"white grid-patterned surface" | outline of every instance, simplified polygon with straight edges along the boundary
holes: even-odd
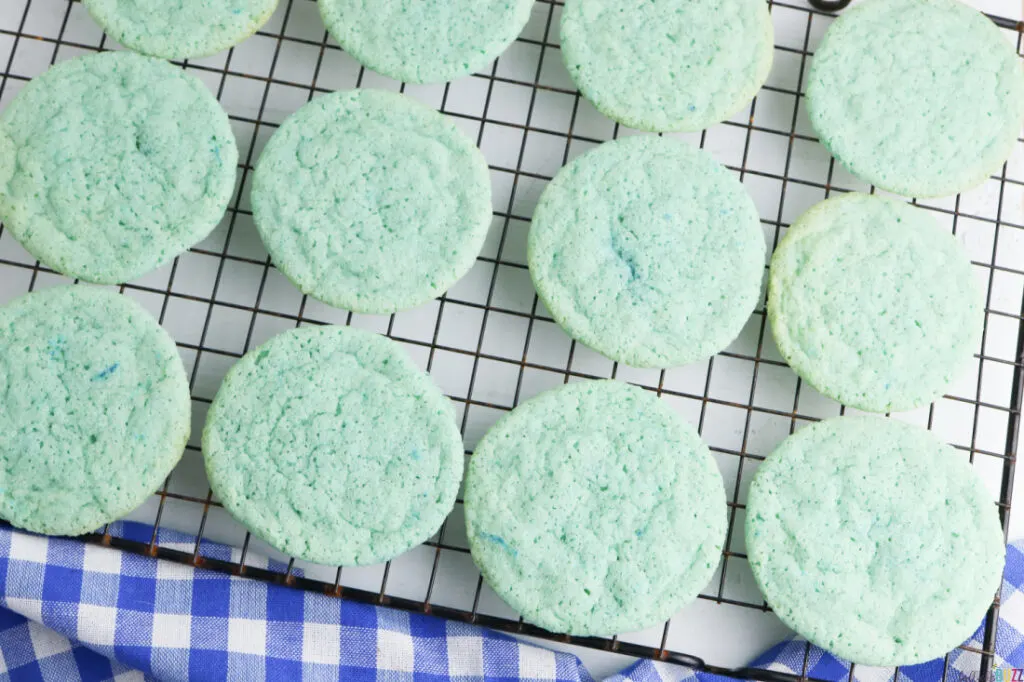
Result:
[[[567,338],[536,298],[526,267],[526,236],[531,212],[548,179],[569,159],[611,138],[635,133],[609,121],[578,96],[562,64],[558,47],[559,1],[539,0],[520,39],[485,72],[444,85],[407,87],[362,68],[327,38],[313,0],[284,0],[260,33],[230,51],[185,65],[218,95],[231,117],[240,148],[239,191],[221,225],[208,239],[169,265],[121,288],[153,312],[176,339],[192,380],[195,431],[184,458],[162,491],[129,518],[172,527],[273,556],[274,550],[246,534],[209,495],[198,445],[205,414],[223,375],[242,353],[296,324],[351,323],[398,339],[455,402],[468,453],[490,425],[515,404],[564,381],[590,377],[614,377],[653,389],[699,429],[714,452],[729,491],[731,527],[723,563],[700,599],[663,626],[619,636],[608,648],[630,643],[698,656],[716,665],[739,666],[787,633],[766,609],[745,560],[742,529],[746,491],[759,462],[791,431],[810,420],[840,414],[841,407],[800,382],[781,360],[760,306],[741,335],[727,350],[710,361],[664,372],[619,366]],[[252,165],[280,121],[318,93],[355,87],[397,89],[443,111],[478,142],[491,165],[495,221],[477,266],[442,299],[393,317],[354,315],[303,297],[270,263],[252,222],[248,196]],[[1008,498],[1000,492],[1012,458],[1006,457],[1024,285],[1024,152],[1020,144],[1004,173],[962,197],[924,202],[968,249],[987,296],[987,332],[976,360],[948,397],[927,408],[896,417],[934,429],[970,458],[1008,514]],[[704,133],[679,136],[706,149],[736,172],[755,199],[769,245],[805,210],[834,191],[871,189],[834,164],[809,127],[800,95],[809,55],[832,19],[792,0],[771,7],[776,29],[775,63],[767,84],[750,107]],[[484,616],[518,619],[480,580],[468,554],[460,503],[437,538],[385,565],[342,570],[296,562],[308,578]],[[79,3],[66,0],[1,0],[0,5],[0,108],[52,63],[101,49],[115,49]],[[0,301],[69,281],[37,264],[6,231],[0,231]],[[982,7],[1019,19],[1021,9],[992,0]],[[1007,28],[1005,37],[1019,48],[1019,32]]]

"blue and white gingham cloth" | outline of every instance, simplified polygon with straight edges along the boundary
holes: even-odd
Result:
[[[0,680],[53,682],[163,680],[337,680],[353,682],[594,682],[576,657],[525,644],[503,634],[465,624],[373,606],[213,572],[66,539],[45,537],[0,528]],[[1008,547],[996,665],[1003,668],[1024,667],[1024,553],[1020,544]],[[753,667],[800,673],[807,656],[809,676],[831,681],[850,681],[848,664],[795,638],[778,644],[752,663]],[[645,660],[604,682],[724,682],[724,678]],[[938,682],[944,673],[942,660],[898,670],[856,667],[852,678],[859,682]],[[976,681],[980,655],[958,649],[944,678],[949,682]],[[196,538],[171,531],[159,531],[159,544],[190,551]],[[115,535],[148,542],[153,528],[139,524],[118,524]],[[238,550],[204,542],[204,556],[237,560]],[[971,643],[981,648],[981,627]]]

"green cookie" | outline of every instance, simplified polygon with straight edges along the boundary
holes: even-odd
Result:
[[[779,619],[816,645],[855,663],[884,666],[909,665],[938,658],[968,639],[979,625],[1000,584],[1005,552],[997,506],[965,458],[924,430],[893,420],[868,417],[842,417],[810,425],[786,439],[758,470],[750,488],[746,521],[746,548],[754,576]]]
[[[862,194],[850,194],[821,202],[802,216],[789,230],[772,257],[769,279],[768,312],[778,349],[795,372],[825,394],[845,404],[872,412],[907,411],[940,398],[979,345],[983,324],[983,308],[970,261],[954,237],[942,231],[926,211],[891,199]]]
[[[168,59],[181,60],[211,55],[236,45],[253,34],[269,20],[278,4],[277,0],[81,0],[86,8],[107,34],[128,48],[147,55]]]
[[[451,81],[481,70],[496,59],[516,38],[529,20],[534,0],[318,0],[320,12],[331,36],[360,63],[392,79],[414,83],[438,83]]]
[[[243,357],[228,374],[210,409],[202,438],[207,472],[214,493],[234,517],[278,550],[309,561],[333,565],[364,565],[386,561],[428,539],[440,526],[454,504],[463,469],[463,446],[450,403],[396,343],[370,332],[344,327],[306,327],[281,334]]]
[[[21,529],[56,535],[78,535],[98,529],[135,509],[162,484],[182,455],[190,431],[191,407],[187,377],[173,340],[146,311],[128,297],[86,286],[69,286],[28,294],[0,308],[0,516]]]
[[[489,585],[528,621],[552,631],[584,635],[606,635],[639,630],[665,621],[706,587],[718,563],[728,522],[722,479],[710,454],[695,430],[652,393],[616,381],[590,381],[566,385],[546,392],[516,408],[497,423],[479,443],[468,467],[465,500],[466,528],[472,555]]]
[[[371,90],[332,93],[313,100],[287,119],[270,140],[257,165],[251,194],[256,225],[275,265],[304,293],[331,305],[363,313],[385,314],[414,307],[441,295],[471,268],[484,243],[492,215],[489,173],[485,159],[475,144],[444,116],[403,95]]]
[[[975,187],[999,169],[1014,148],[1024,114],[1024,74],[1015,51],[996,26],[982,14],[954,0],[869,0],[843,14],[832,24],[812,60],[807,89],[808,115],[823,144],[851,173],[879,187],[908,196],[928,197],[954,194]]]
[[[689,0],[685,1],[638,0],[625,4],[620,0],[567,0],[562,14],[561,49],[568,72],[584,96],[605,115],[632,128],[651,131],[697,131],[724,120],[748,104],[769,75],[773,58],[773,26],[765,0]]]
[[[34,257],[57,272],[91,282],[109,284],[131,280],[161,266],[206,237],[221,220],[234,189],[238,152],[227,115],[199,79],[166,62],[125,52],[108,52],[62,62],[29,83],[0,115],[0,216],[11,233]]]
[[[704,359],[725,348],[738,336],[759,299],[764,268],[764,237],[754,203],[738,180],[707,153],[673,139],[645,136],[607,142],[564,167],[544,191],[534,214],[527,247],[530,272],[539,295],[557,322],[577,340],[617,361],[640,367],[673,367]]]

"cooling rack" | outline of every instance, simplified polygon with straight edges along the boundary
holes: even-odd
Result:
[[[725,351],[703,363],[668,371],[639,370],[615,364],[564,336],[533,292],[526,267],[525,236],[539,192],[563,163],[605,140],[635,133],[604,118],[578,95],[562,65],[557,42],[561,0],[538,0],[522,36],[487,70],[443,86],[406,86],[361,68],[327,37],[312,0],[282,0],[277,12],[257,35],[226,53],[182,64],[214,91],[230,115],[241,152],[238,187],[225,219],[207,240],[158,271],[117,288],[151,310],[176,339],[191,379],[194,431],[184,458],[160,490],[129,518],[154,526],[151,542],[135,542],[105,529],[87,541],[344,598],[423,612],[555,641],[678,663],[743,679],[808,680],[808,659],[800,676],[742,669],[743,663],[788,633],[763,602],[746,562],[742,532],[747,485],[758,465],[782,438],[809,421],[850,412],[802,383],[786,366],[772,341],[762,302],[739,338]],[[717,460],[729,493],[729,529],[721,566],[696,602],[656,629],[604,639],[556,636],[524,623],[483,584],[469,557],[460,503],[432,540],[383,566],[339,569],[289,560],[285,572],[273,572],[257,557],[281,556],[235,523],[211,494],[203,474],[199,437],[206,411],[224,373],[242,353],[289,327],[323,323],[349,324],[384,333],[401,343],[454,401],[469,454],[478,439],[500,415],[541,390],[575,379],[616,377],[654,391],[698,427]],[[494,189],[494,220],[485,248],[472,271],[441,299],[406,313],[375,318],[332,309],[300,295],[272,266],[253,226],[248,197],[253,165],[270,135],[287,115],[318,94],[356,86],[400,90],[444,112],[477,141],[489,161]],[[1020,141],[1012,159],[981,188],[954,198],[919,203],[956,234],[969,252],[986,296],[986,330],[970,371],[947,396],[925,409],[894,416],[933,429],[969,458],[988,485],[1008,532],[1018,433],[1024,389],[1024,150]],[[756,200],[768,244],[774,245],[800,213],[834,192],[875,190],[844,172],[817,142],[804,113],[802,90],[810,56],[833,15],[793,0],[769,3],[776,29],[775,63],[768,82],[750,106],[722,125],[681,137],[704,148],[735,172]],[[104,36],[79,3],[66,0],[4,0],[0,9],[0,107],[53,62],[118,46]],[[69,281],[37,263],[0,227],[0,300]],[[981,680],[990,679],[999,606],[995,602],[985,623],[983,646],[958,660],[957,667]],[[159,546],[155,531],[162,525],[196,534],[192,552]],[[203,553],[209,539],[240,547],[233,562],[214,560]],[[1021,53],[1022,25],[1007,18],[991,17]],[[843,0],[819,5],[838,10]]]

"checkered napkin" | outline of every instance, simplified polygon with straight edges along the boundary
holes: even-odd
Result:
[[[347,682],[594,682],[576,657],[525,644],[505,635],[460,623],[363,604],[213,572],[66,539],[44,537],[0,528],[0,680],[61,682],[112,680],[339,680]],[[1020,546],[1009,547],[996,661],[1001,668],[1024,666],[1024,555]],[[808,675],[827,680],[850,681],[849,666],[801,640],[786,640],[751,664],[755,667],[799,673],[807,662]],[[726,682],[724,678],[645,660],[605,682]],[[898,670],[856,667],[852,679],[857,681],[936,682],[944,678],[942,660]],[[950,682],[976,680],[979,654],[955,651],[944,679]],[[148,542],[153,530],[150,526],[125,523],[112,528],[113,535]],[[191,552],[195,537],[161,530],[157,539],[160,545]],[[204,556],[237,562],[239,550],[204,542]],[[263,559],[261,566],[283,571],[283,565]],[[980,649],[981,629],[971,644]]]

